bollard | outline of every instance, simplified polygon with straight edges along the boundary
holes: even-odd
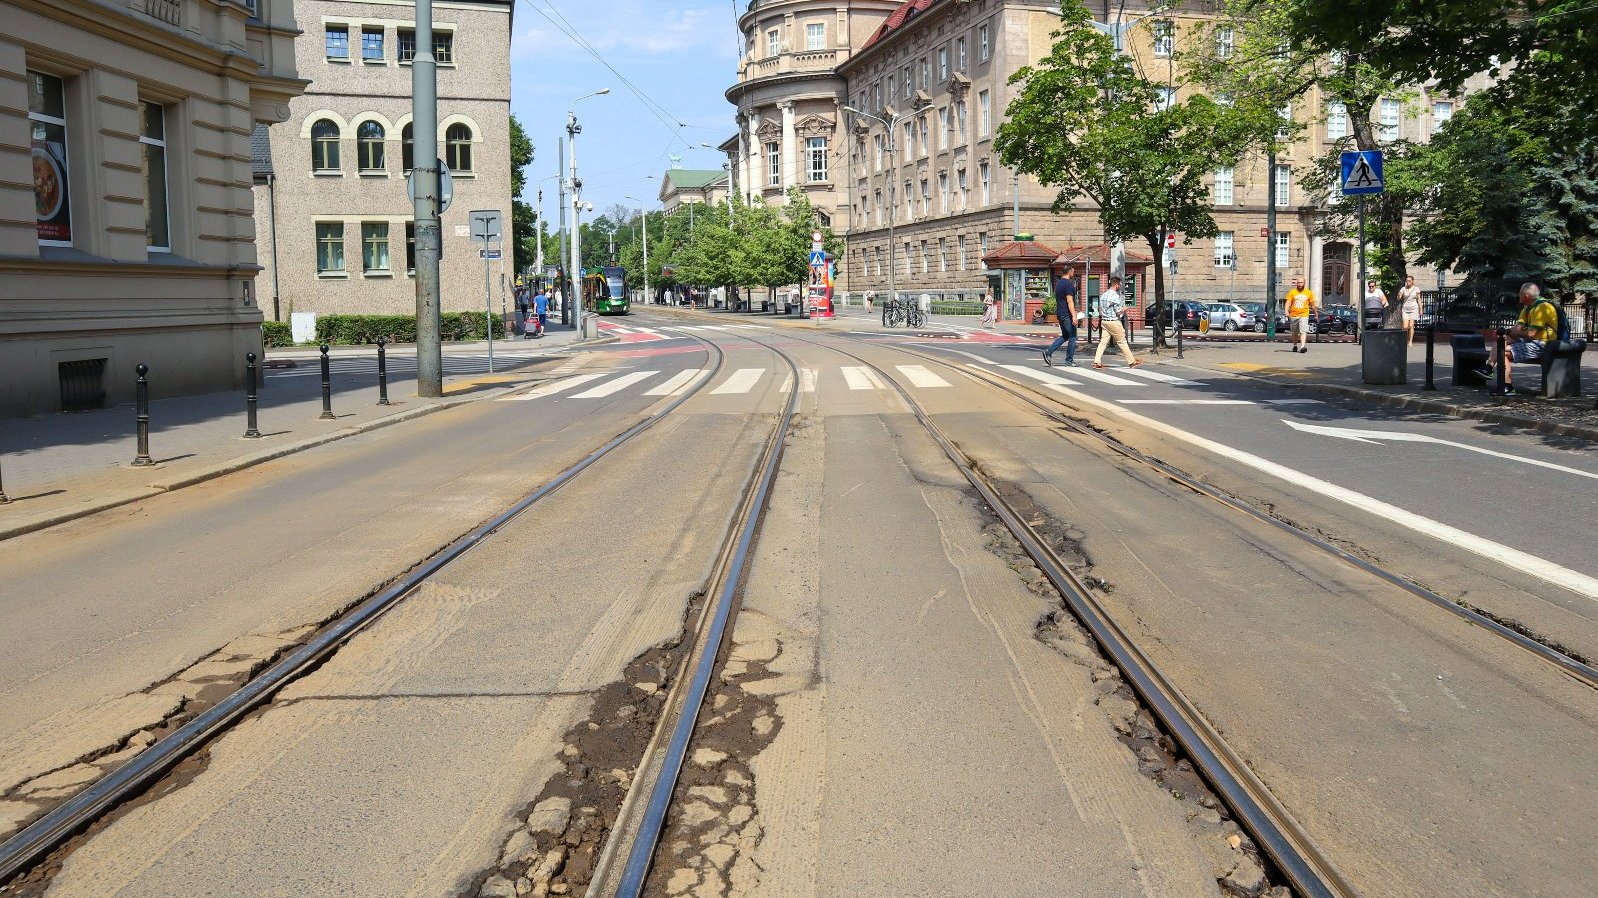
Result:
[[[1175,320],[1177,335],[1177,353],[1176,358],[1180,359],[1184,359],[1185,309],[1178,308]]]
[[[136,386],[136,428],[137,454],[132,463],[135,466],[148,466],[153,464],[149,451],[149,430],[147,365],[141,363],[136,366],[137,379]]]
[[[387,341],[385,337],[380,336],[377,340],[378,351],[377,362],[377,371],[380,395],[378,406],[387,406],[391,405],[388,395],[386,365],[386,345]]]
[[[1435,323],[1434,320],[1427,328],[1425,366],[1425,382],[1422,389],[1426,391],[1433,391],[1437,389],[1434,382]]]
[[[0,505],[10,504],[11,501],[4,490],[3,481],[3,470],[0,470]]]
[[[246,355],[247,369],[247,392],[246,396],[247,416],[247,429],[242,438],[249,439],[257,439],[262,436],[258,429],[257,410],[258,399],[256,386],[257,380],[257,357],[255,353],[249,351]]]
[[[1505,348],[1505,340],[1503,328],[1496,329],[1495,354],[1493,359],[1494,381],[1493,395],[1503,395],[1505,391],[1505,366],[1503,360]]]
[[[331,406],[331,394],[329,352],[329,344],[325,343],[320,346],[321,360],[321,385],[323,410],[319,419],[335,419]]]

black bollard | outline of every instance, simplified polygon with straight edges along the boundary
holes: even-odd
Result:
[[[1185,309],[1178,308],[1176,312],[1175,321],[1177,336],[1177,353],[1176,358],[1180,359],[1184,359]]]
[[[3,482],[3,471],[0,471],[0,505],[9,504],[11,501],[4,491]]]
[[[335,419],[331,406],[331,394],[329,352],[329,345],[325,343],[320,346],[321,358],[321,385],[323,410],[319,419]]]
[[[380,395],[378,406],[387,406],[391,405],[388,395],[386,365],[386,345],[387,341],[385,337],[380,336],[377,341],[378,350],[377,363],[377,371]]]
[[[1434,382],[1435,325],[1435,321],[1427,326],[1425,366],[1425,382],[1422,389],[1428,391],[1433,391],[1437,389]]]
[[[147,365],[140,364],[136,366],[137,379],[136,386],[136,428],[137,454],[132,463],[135,466],[148,466],[153,464],[149,451],[149,429]]]
[[[1494,381],[1493,395],[1503,395],[1505,391],[1505,366],[1503,361],[1505,346],[1505,339],[1503,329],[1496,329],[1495,354],[1493,359]]]
[[[247,414],[247,429],[242,438],[249,439],[257,439],[262,436],[258,429],[257,408],[258,399],[257,394],[257,357],[255,353],[250,352],[246,354],[247,370],[247,392],[246,396]]]

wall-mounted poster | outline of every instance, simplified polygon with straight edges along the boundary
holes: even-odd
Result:
[[[63,85],[61,79],[41,73],[29,71],[29,116],[32,135],[32,171],[35,196],[38,240],[44,245],[72,245],[68,174],[66,128]]]

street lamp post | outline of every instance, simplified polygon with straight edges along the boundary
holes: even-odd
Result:
[[[895,113],[886,119],[867,113],[846,105],[842,107],[844,111],[873,120],[883,125],[886,130],[886,150],[888,158],[888,206],[889,280],[889,301],[897,301],[896,280],[896,248],[894,232],[896,200],[893,195],[893,188],[896,175],[894,168],[894,143],[895,129],[900,117]]]
[[[649,285],[649,275],[647,217],[647,211],[642,200],[627,194],[625,198],[632,199],[639,203],[643,239],[642,243],[644,295],[645,304],[649,303],[651,296]]]
[[[580,216],[583,206],[581,198],[581,182],[577,175],[576,151],[576,136],[582,131],[575,114],[575,105],[583,99],[610,94],[610,88],[604,88],[592,93],[581,96],[573,101],[568,111],[567,133],[569,141],[570,191],[573,215],[570,241],[571,245],[571,267],[568,271],[568,278],[572,285],[571,294],[567,301],[571,303],[573,325],[580,338],[584,332],[584,320],[581,296],[581,259]]]

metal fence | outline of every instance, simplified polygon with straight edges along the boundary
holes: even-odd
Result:
[[[933,314],[978,317],[982,316],[985,291],[968,290],[958,291],[923,291],[901,290],[897,293],[901,299],[916,302],[925,313]],[[865,291],[840,291],[834,295],[835,304],[840,308],[865,308]],[[874,307],[879,309],[888,300],[888,293],[884,291],[875,294]]]

